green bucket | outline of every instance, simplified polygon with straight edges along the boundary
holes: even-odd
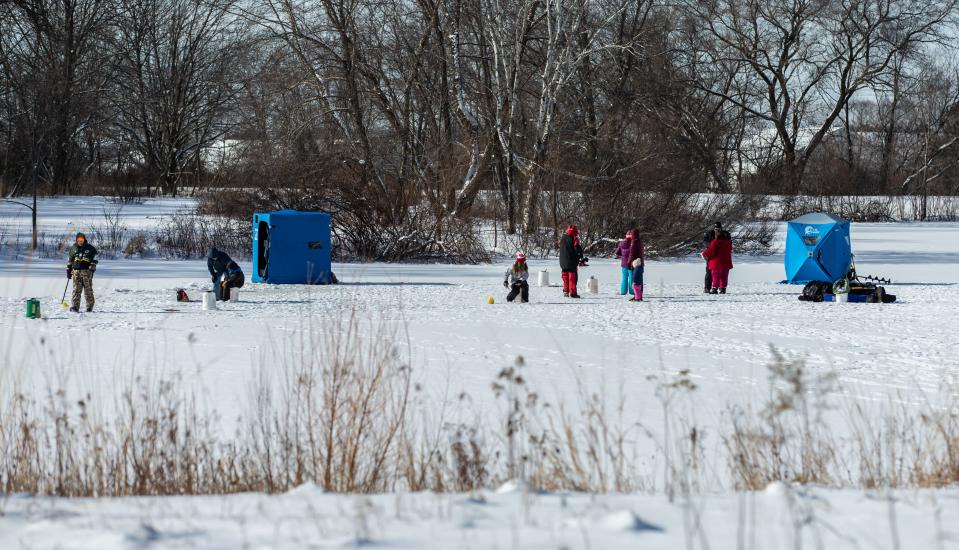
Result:
[[[31,298],[26,301],[26,317],[29,319],[38,319],[41,317],[40,308],[40,301],[35,298]]]

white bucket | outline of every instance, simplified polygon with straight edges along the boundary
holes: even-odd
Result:
[[[549,275],[548,271],[544,269],[539,272],[538,279],[538,286],[543,287],[549,287]]]
[[[213,292],[204,292],[202,299],[202,310],[215,310],[217,309],[215,296]]]
[[[587,289],[589,293],[596,294],[599,292],[598,279],[591,275],[587,281]]]
[[[238,302],[239,300],[239,289],[231,286],[230,290],[229,301],[232,302]]]
[[[835,302],[838,303],[848,303],[849,300],[848,293],[838,293],[836,294],[835,295]]]

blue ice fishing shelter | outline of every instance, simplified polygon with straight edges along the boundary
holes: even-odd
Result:
[[[324,212],[305,212],[290,210],[283,210],[274,212],[254,214],[252,223],[253,257],[253,281],[276,284],[330,284],[333,280],[331,261],[331,216]]]
[[[809,213],[788,222],[784,261],[787,284],[803,284],[813,281],[833,282],[845,277],[850,267],[851,259],[850,222],[827,213]]]

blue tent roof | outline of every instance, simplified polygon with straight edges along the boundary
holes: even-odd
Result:
[[[846,221],[830,213],[819,212],[817,213],[809,213],[794,219],[789,222],[790,223],[817,225],[822,225],[834,223],[841,223]]]
[[[802,284],[812,281],[833,282],[844,277],[848,271],[851,261],[850,223],[829,213],[810,213],[790,221],[787,226],[786,247],[784,262],[787,283]]]
[[[265,215],[271,217],[283,217],[285,216],[311,218],[309,217],[322,218],[329,218],[331,214],[320,211],[300,211],[288,209],[276,211],[266,213],[258,213],[261,215]]]

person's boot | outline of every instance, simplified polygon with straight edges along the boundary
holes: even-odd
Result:
[[[705,294],[709,294],[713,292],[710,291],[714,289],[708,288],[704,288],[704,292]]]
[[[638,289],[638,301],[643,301],[644,299],[644,289],[643,285],[637,285]]]
[[[724,287],[725,288],[720,288],[719,291],[720,294],[726,294],[726,288]]]
[[[75,306],[71,306],[69,309],[69,311],[75,313],[79,313],[79,307]]]
[[[570,297],[570,293],[566,291],[563,292],[564,297]]]
[[[709,292],[709,294],[714,294],[712,295],[718,294],[718,289],[714,287]]]

